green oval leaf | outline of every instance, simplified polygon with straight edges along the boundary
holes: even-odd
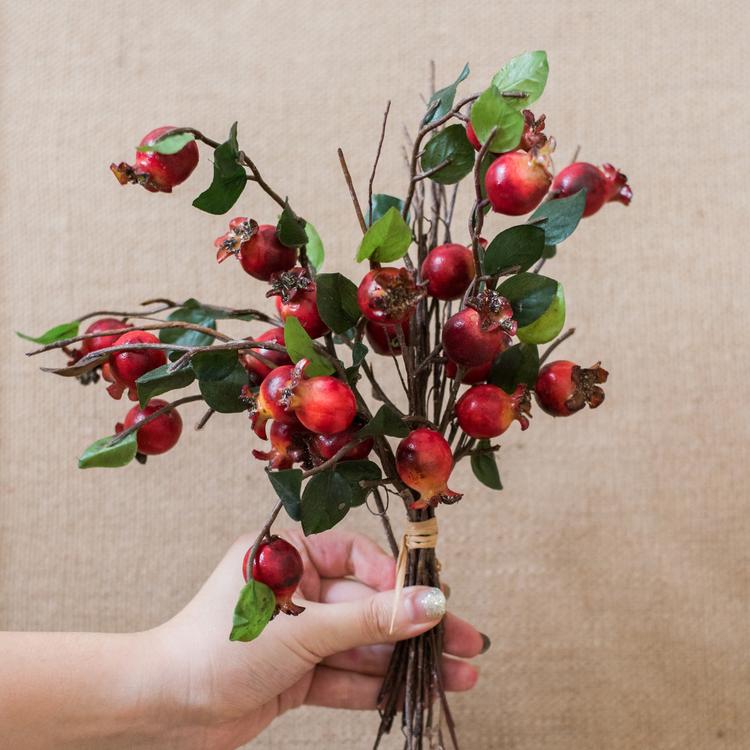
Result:
[[[60,324],[48,330],[39,336],[35,337],[18,332],[15,334],[21,338],[41,345],[45,345],[77,336],[79,330],[80,322],[76,320],[69,323]]]
[[[412,240],[411,230],[395,207],[390,207],[385,214],[371,225],[364,236],[359,248],[356,258],[358,262],[368,259],[382,263],[391,262],[402,258],[407,251]]]
[[[195,140],[194,134],[180,129],[175,129],[148,144],[142,146],[138,146],[136,150],[140,152],[153,152],[166,155],[176,154],[189,143]]]
[[[220,413],[238,413],[246,410],[247,406],[240,397],[243,386],[248,385],[248,375],[241,363],[237,360],[235,366],[229,375],[223,379],[215,381],[205,380],[199,380],[199,386],[200,392],[208,406]]]
[[[484,485],[491,489],[498,490],[502,490],[503,488],[496,462],[495,452],[489,450],[490,444],[488,440],[481,440],[477,446],[477,450],[487,449],[487,452],[480,452],[472,454],[470,459],[472,471],[478,480]]]
[[[465,128],[461,125],[455,124],[445,128],[432,138],[428,143],[421,158],[421,167],[424,173],[436,168],[445,161],[449,162],[431,175],[430,179],[441,184],[456,184],[473,170],[476,152],[467,137]]]
[[[517,330],[517,336],[520,341],[529,344],[542,344],[553,340],[561,331],[564,325],[566,316],[566,308],[562,284],[558,284],[557,292],[547,310],[534,322]]]
[[[271,483],[276,494],[282,502],[284,508],[291,519],[295,521],[300,521],[300,497],[303,472],[299,469],[293,469],[274,471],[267,471],[267,475]]]
[[[427,111],[422,121],[422,126],[426,125],[442,117],[450,111],[453,106],[457,90],[458,85],[469,76],[470,70],[468,62],[464,67],[456,80],[451,84],[437,91],[433,94],[428,102]]]
[[[168,365],[164,365],[144,374],[136,380],[136,385],[140,404],[142,408],[154,397],[170,391],[183,388],[191,384],[195,379],[195,375],[191,366],[184,367],[174,372],[168,372]]]
[[[94,468],[113,468],[125,466],[133,460],[137,451],[137,444],[136,433],[135,431],[113,445],[109,445],[115,436],[110,436],[97,440],[88,447],[79,458],[78,465],[79,469]]]
[[[350,507],[358,507],[364,503],[370,490],[359,486],[360,481],[374,481],[382,479],[382,473],[380,467],[372,461],[366,460],[357,460],[351,461],[348,460],[337,463],[334,471],[341,476],[349,483],[351,490]]]
[[[284,340],[288,355],[292,361],[296,363],[301,359],[305,358],[310,362],[305,369],[305,375],[309,377],[332,374],[336,370],[326,357],[318,353],[314,346],[313,341],[296,318],[290,315],[286,320],[284,326]]]
[[[514,312],[514,317],[520,327],[526,326],[538,319],[548,309],[557,291],[558,282],[553,279],[541,275],[528,272],[522,272],[507,279],[498,286],[497,292],[508,299],[512,304]]]
[[[251,579],[241,590],[234,612],[232,629],[229,637],[231,641],[250,642],[260,635],[272,617],[276,604],[274,593],[269,587],[262,583]]]
[[[231,376],[236,367],[238,359],[238,355],[237,351],[229,350],[216,350],[196,353],[192,358],[192,369],[199,380],[204,381],[219,381]]]
[[[306,221],[296,216],[286,201],[284,207],[278,221],[276,229],[276,234],[279,242],[287,247],[294,248],[299,248],[307,243]]]
[[[409,427],[403,420],[401,416],[389,405],[386,404],[381,406],[373,417],[357,434],[363,437],[366,436],[376,436],[385,435],[402,438],[407,436],[410,431]]]
[[[305,535],[309,535],[322,532],[333,527],[345,517],[351,507],[352,491],[350,484],[343,476],[331,470],[327,470],[311,477],[306,486],[302,496],[301,509],[301,523]]]
[[[547,55],[545,51],[534,51],[524,53],[511,59],[492,79],[492,84],[500,91],[520,91],[528,94],[524,99],[509,100],[516,102],[516,106],[527,107],[541,96],[545,88],[549,72]]]
[[[193,206],[206,212],[216,215],[224,214],[232,208],[242,193],[247,183],[247,176],[244,168],[239,162],[239,148],[237,140],[237,122],[231,126],[229,139],[214,150],[214,166],[213,177],[211,185],[193,201]]]
[[[194,347],[211,346],[216,338],[201,332],[176,328],[159,330],[159,338],[162,343]],[[182,307],[175,310],[167,317],[167,321],[178,321],[196,324],[209,329],[216,329],[216,321],[207,315],[206,311],[199,307],[195,308]]]
[[[397,197],[385,194],[373,194],[372,199],[372,217],[370,217],[369,205],[365,222],[369,226],[383,216],[392,207],[396,208],[400,214],[403,211],[404,201]]]
[[[544,201],[529,219],[529,223],[535,223],[545,231],[545,243],[549,246],[557,245],[571,235],[578,225],[585,209],[586,191],[583,189],[568,197]]]
[[[489,377],[488,382],[499,387],[507,393],[512,394],[520,384],[524,384],[531,388],[535,385],[539,369],[539,356],[537,346],[520,343],[509,348],[500,354],[493,363]]]
[[[484,270],[486,274],[491,275],[512,267],[519,266],[519,271],[525,271],[541,258],[544,250],[545,234],[543,230],[536,226],[526,224],[508,228],[496,236],[488,246],[484,258]]]
[[[502,96],[501,92],[492,85],[473,103],[470,115],[471,122],[477,137],[481,143],[485,143],[493,129],[498,128],[489,148],[493,152],[498,153],[511,150],[518,146],[523,132],[524,124],[523,115],[510,103],[512,100]]]
[[[315,227],[309,221],[305,225],[306,238],[306,254],[309,262],[317,272],[323,266],[325,256],[323,243]]]
[[[336,333],[341,334],[355,326],[361,315],[357,300],[357,286],[340,273],[323,273],[316,276],[316,301],[319,314],[327,326]]]

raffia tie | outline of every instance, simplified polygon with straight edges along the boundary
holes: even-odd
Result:
[[[408,558],[408,549],[434,549],[437,545],[438,531],[437,518],[434,517],[423,521],[409,522],[403,535],[398,556],[395,592],[389,633],[393,632],[398,607],[405,580]]]

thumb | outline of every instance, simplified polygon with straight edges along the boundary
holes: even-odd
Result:
[[[333,604],[309,603],[305,601],[306,610],[302,618],[305,626],[298,634],[300,642],[313,653],[322,658],[360,646],[403,640],[421,634],[436,625],[446,613],[446,599],[441,589],[421,586],[403,588],[394,614],[395,591],[385,591],[360,600]]]

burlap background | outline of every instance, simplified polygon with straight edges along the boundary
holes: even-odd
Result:
[[[128,157],[142,133],[159,124],[193,124],[220,139],[238,118],[241,142],[300,211],[313,218],[328,248],[328,266],[356,274],[352,258],[359,234],[334,153],[342,145],[363,191],[385,102],[394,99],[377,189],[403,192],[402,123],[412,129],[422,110],[430,57],[436,59],[439,83],[451,80],[468,58],[474,67],[466,91],[480,89],[503,60],[524,49],[547,48],[553,72],[542,104],[564,165],[579,142],[585,159],[613,162],[627,170],[636,195],[629,210],[615,204],[585,224],[549,267],[566,284],[570,322],[580,331],[563,352],[586,364],[601,357],[612,374],[605,407],[566,421],[537,416],[527,434],[512,429],[501,452],[504,493],[480,490],[462,465],[453,483],[468,496],[442,515],[441,560],[453,590],[451,606],[493,637],[476,692],[453,700],[465,748],[595,750],[747,748],[750,744],[749,420],[746,415],[747,339],[747,85],[740,58],[748,29],[742,3],[518,3],[166,2],[3,2],[0,40],[3,126],[0,132],[3,272],[0,412],[3,493],[0,502],[0,627],[122,630],[148,627],[167,617],[185,602],[236,535],[259,524],[271,499],[242,417],[212,420],[203,435],[187,431],[179,449],[144,468],[82,473],[74,465],[79,450],[109,430],[126,408],[100,391],[39,373],[40,360],[27,360],[13,330],[36,331],[96,308],[122,309],[158,294],[240,305],[256,302],[259,287],[232,265],[215,266],[211,244],[226,222],[191,209],[190,200],[210,179],[207,157],[190,184],[169,197],[116,186],[108,162]],[[301,711],[285,717],[254,745],[259,748],[322,747],[368,748],[375,717]],[[273,221],[275,208],[251,185],[240,205],[251,215]],[[379,525],[363,508],[344,522],[379,537]],[[184,409],[189,424],[200,410]]]

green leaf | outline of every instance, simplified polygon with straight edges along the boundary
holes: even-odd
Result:
[[[58,325],[48,330],[36,338],[16,331],[16,335],[23,339],[42,345],[46,345],[52,343],[77,336],[79,330],[80,322],[76,320],[71,322]]]
[[[526,224],[511,227],[498,234],[491,242],[487,248],[484,258],[484,269],[486,274],[492,275],[504,269],[519,266],[521,271],[525,271],[541,258],[544,249],[545,235],[543,230],[536,226]]]
[[[370,217],[369,205],[367,210],[366,222],[367,226],[371,226],[376,221],[382,217],[392,207],[396,208],[400,214],[403,211],[404,201],[396,197],[385,194],[373,194],[372,199],[372,217]]]
[[[357,368],[361,365],[369,351],[367,347],[360,341],[358,341],[353,345],[352,350],[352,366]]]
[[[470,460],[472,469],[474,474],[481,483],[490,488],[496,490],[502,490],[503,488],[496,462],[495,453],[488,450],[489,451],[472,454]],[[490,449],[490,444],[488,440],[481,440],[477,446],[477,450]]]
[[[301,509],[301,523],[305,535],[315,534],[330,529],[343,519],[351,507],[352,491],[350,484],[343,476],[331,470],[327,470],[311,477],[306,486],[302,496]]]
[[[145,145],[137,147],[137,152],[153,152],[166,155],[176,154],[189,143],[196,139],[193,133],[181,131],[180,129],[176,129]]]
[[[512,394],[519,384],[524,384],[531,388],[535,385],[539,369],[539,356],[537,346],[520,343],[506,349],[493,363],[488,382],[500,387],[507,393]]]
[[[288,355],[292,361],[296,363],[301,359],[305,358],[310,362],[305,369],[305,375],[309,377],[332,374],[335,370],[329,360],[315,350],[312,340],[297,319],[291,315],[286,318],[284,326],[284,340]]]
[[[517,330],[517,336],[520,341],[529,344],[542,344],[553,340],[561,331],[564,325],[566,316],[566,308],[563,289],[562,285],[558,283],[557,292],[547,310],[534,322]]]
[[[229,638],[232,641],[250,642],[260,635],[272,617],[276,604],[275,596],[272,590],[263,583],[251,579],[241,590],[234,612],[232,629]]]
[[[247,410],[247,405],[240,398],[242,387],[248,384],[248,374],[240,362],[236,361],[234,368],[228,376],[221,380],[216,381],[204,380],[199,380],[199,387],[201,394],[209,407],[220,413],[237,413]]]
[[[537,223],[545,232],[545,245],[556,245],[560,243],[573,233],[582,217],[585,207],[586,191],[583,189],[568,197],[544,201],[529,219],[529,223]],[[540,219],[544,219],[543,223],[539,223]]]
[[[306,225],[304,220],[297,217],[286,202],[277,224],[276,232],[279,242],[287,247],[296,248],[303,246],[307,243],[307,233],[305,227]]]
[[[513,149],[519,144],[525,125],[523,115],[500,92],[496,87],[490,86],[473,104],[470,115],[471,123],[480,142],[484,144],[493,129],[498,128],[489,148],[492,152],[499,153]]]
[[[380,407],[370,422],[365,425],[357,434],[361,436],[376,436],[385,435],[402,438],[409,434],[410,430],[408,426],[397,412],[390,405],[385,404]]]
[[[430,179],[441,184],[453,184],[458,182],[472,171],[475,160],[475,151],[467,137],[465,128],[461,125],[455,124],[447,127],[434,136],[428,143],[421,158],[421,167],[424,172],[434,169],[446,160],[450,162],[430,176]]]
[[[193,206],[206,212],[217,215],[223,214],[230,210],[242,193],[247,183],[247,176],[244,168],[239,162],[239,148],[237,140],[237,122],[231,126],[229,139],[214,150],[214,164],[213,179],[211,185],[193,201]]]
[[[202,303],[190,297],[183,305],[183,309],[198,309],[202,310],[206,318],[211,318],[215,320],[224,319],[233,319],[247,321],[257,320],[258,316],[252,311],[242,309],[236,310],[208,305]]]
[[[309,221],[305,225],[306,238],[306,252],[309,263],[313,266],[316,271],[319,271],[323,264],[325,256],[323,243],[315,227]]]
[[[197,378],[201,381],[210,381],[214,382],[223,380],[231,376],[237,364],[238,359],[238,355],[237,351],[229,350],[212,351],[200,352],[194,355],[192,359],[192,368]]]
[[[357,286],[340,273],[323,273],[316,276],[316,301],[319,314],[328,327],[336,333],[340,334],[355,326],[361,315],[357,300]]]
[[[422,121],[422,126],[426,125],[442,117],[450,111],[453,106],[457,90],[458,85],[469,76],[470,70],[468,62],[464,67],[456,80],[451,84],[435,92],[431,97],[428,103],[427,111]]]
[[[513,307],[514,317],[520,327],[527,326],[542,316],[549,307],[557,291],[558,282],[553,279],[541,275],[528,272],[522,272],[507,279],[497,287],[497,292],[508,299]]]
[[[358,507],[364,503],[370,490],[359,486],[360,481],[374,481],[382,479],[382,473],[380,467],[372,461],[366,460],[355,460],[353,461],[342,461],[337,464],[334,471],[341,476],[350,484],[351,492],[350,507]]]
[[[174,372],[168,372],[168,365],[164,365],[144,374],[136,380],[137,391],[141,407],[145,406],[150,399],[169,391],[183,388],[191,384],[195,379],[195,375],[191,366],[184,367]]]
[[[194,347],[211,346],[215,341],[214,337],[201,332],[176,328],[166,329],[159,330],[159,338],[162,343]],[[202,308],[189,308],[183,307],[175,310],[167,317],[167,321],[178,321],[196,324],[209,329],[216,330],[216,322],[213,318],[208,316],[206,311]]]
[[[93,443],[83,452],[78,461],[78,467],[82,469],[99,467],[104,468],[113,468],[127,465],[135,457],[137,450],[136,432],[133,432],[114,445],[109,445],[115,436],[109,436],[98,440]]]
[[[395,207],[390,207],[385,214],[371,225],[364,236],[355,259],[359,262],[369,258],[373,261],[384,263],[390,262],[400,259],[407,251],[412,240],[411,230]]]
[[[543,258],[548,259],[554,257],[556,254],[557,250],[555,245],[545,245],[543,253]]]
[[[543,92],[547,81],[549,69],[546,51],[533,51],[524,53],[510,60],[492,79],[492,85],[500,91],[521,91],[527,93],[527,97],[510,101],[515,101],[519,107],[527,107],[539,98]]]
[[[301,517],[300,501],[301,486],[303,477],[303,472],[299,469],[286,469],[277,471],[268,471],[267,475],[277,495],[282,502],[284,508],[291,519],[295,521],[300,521]]]

